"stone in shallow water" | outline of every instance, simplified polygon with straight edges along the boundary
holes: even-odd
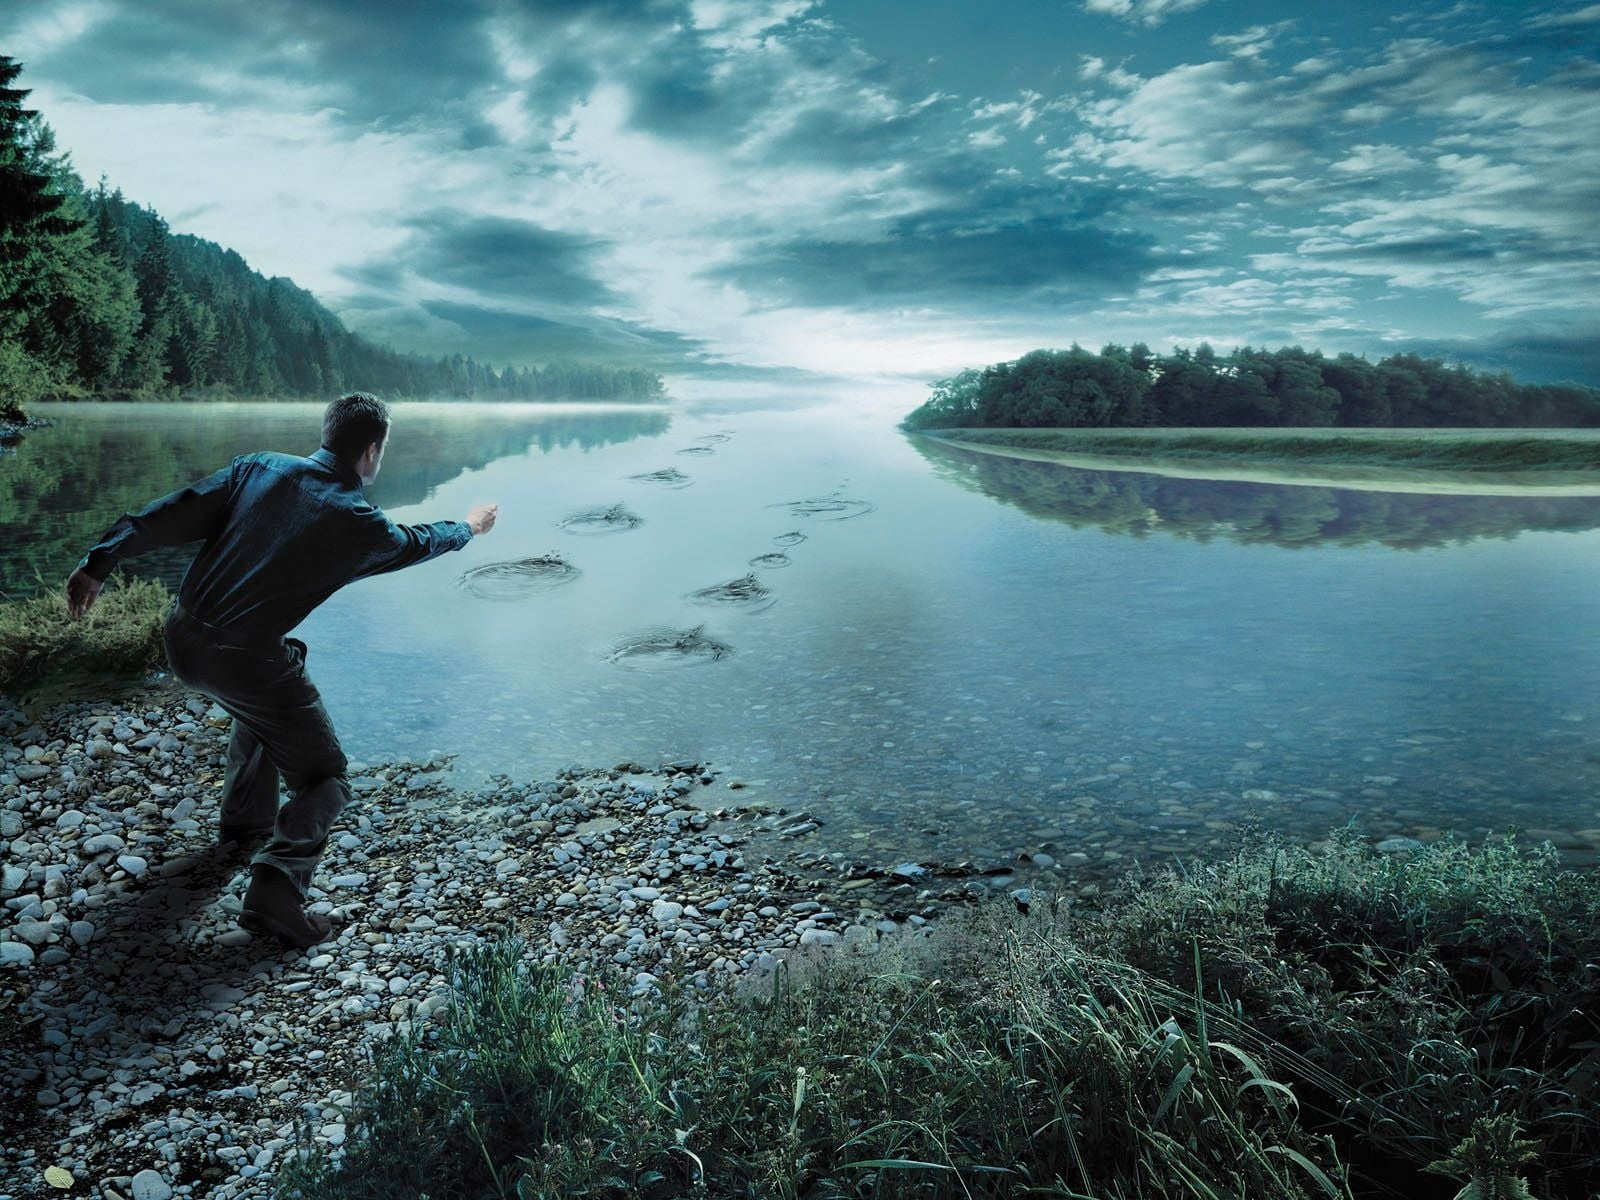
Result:
[[[1383,853],[1395,853],[1419,850],[1424,848],[1424,843],[1414,838],[1397,836],[1384,839],[1376,844],[1374,850]]]

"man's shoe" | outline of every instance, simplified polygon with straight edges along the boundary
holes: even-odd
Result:
[[[239,925],[253,934],[274,936],[287,947],[305,949],[330,937],[332,923],[326,916],[305,913],[300,897],[292,881],[282,871],[263,863],[252,865],[252,880],[247,890],[238,920]]]

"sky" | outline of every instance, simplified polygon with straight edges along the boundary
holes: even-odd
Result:
[[[157,209],[173,227],[238,250],[256,269],[306,286],[357,331],[401,349],[525,364],[578,355],[714,378],[840,376],[929,380],[1042,348],[1105,344],[1302,346],[1378,357],[1400,351],[1432,354],[1537,380],[1600,381],[1600,3],[1270,3],[1265,0],[488,0],[61,0],[0,6],[0,50],[24,62],[23,85],[79,171]]]

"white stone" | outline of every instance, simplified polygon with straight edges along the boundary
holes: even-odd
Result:
[[[148,864],[145,858],[135,855],[119,855],[116,860],[118,866],[132,876],[138,877],[144,874],[148,868]]]

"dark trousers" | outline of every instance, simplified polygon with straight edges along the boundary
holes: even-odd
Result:
[[[267,864],[286,874],[304,899],[333,823],[351,796],[347,778],[347,761],[318,692],[305,670],[306,644],[292,637],[250,645],[193,617],[177,605],[164,626],[169,667],[181,681],[210,697],[233,717],[221,809],[222,824],[273,829],[268,841],[251,857],[251,864]],[[291,795],[288,801],[279,806],[280,779]]]

